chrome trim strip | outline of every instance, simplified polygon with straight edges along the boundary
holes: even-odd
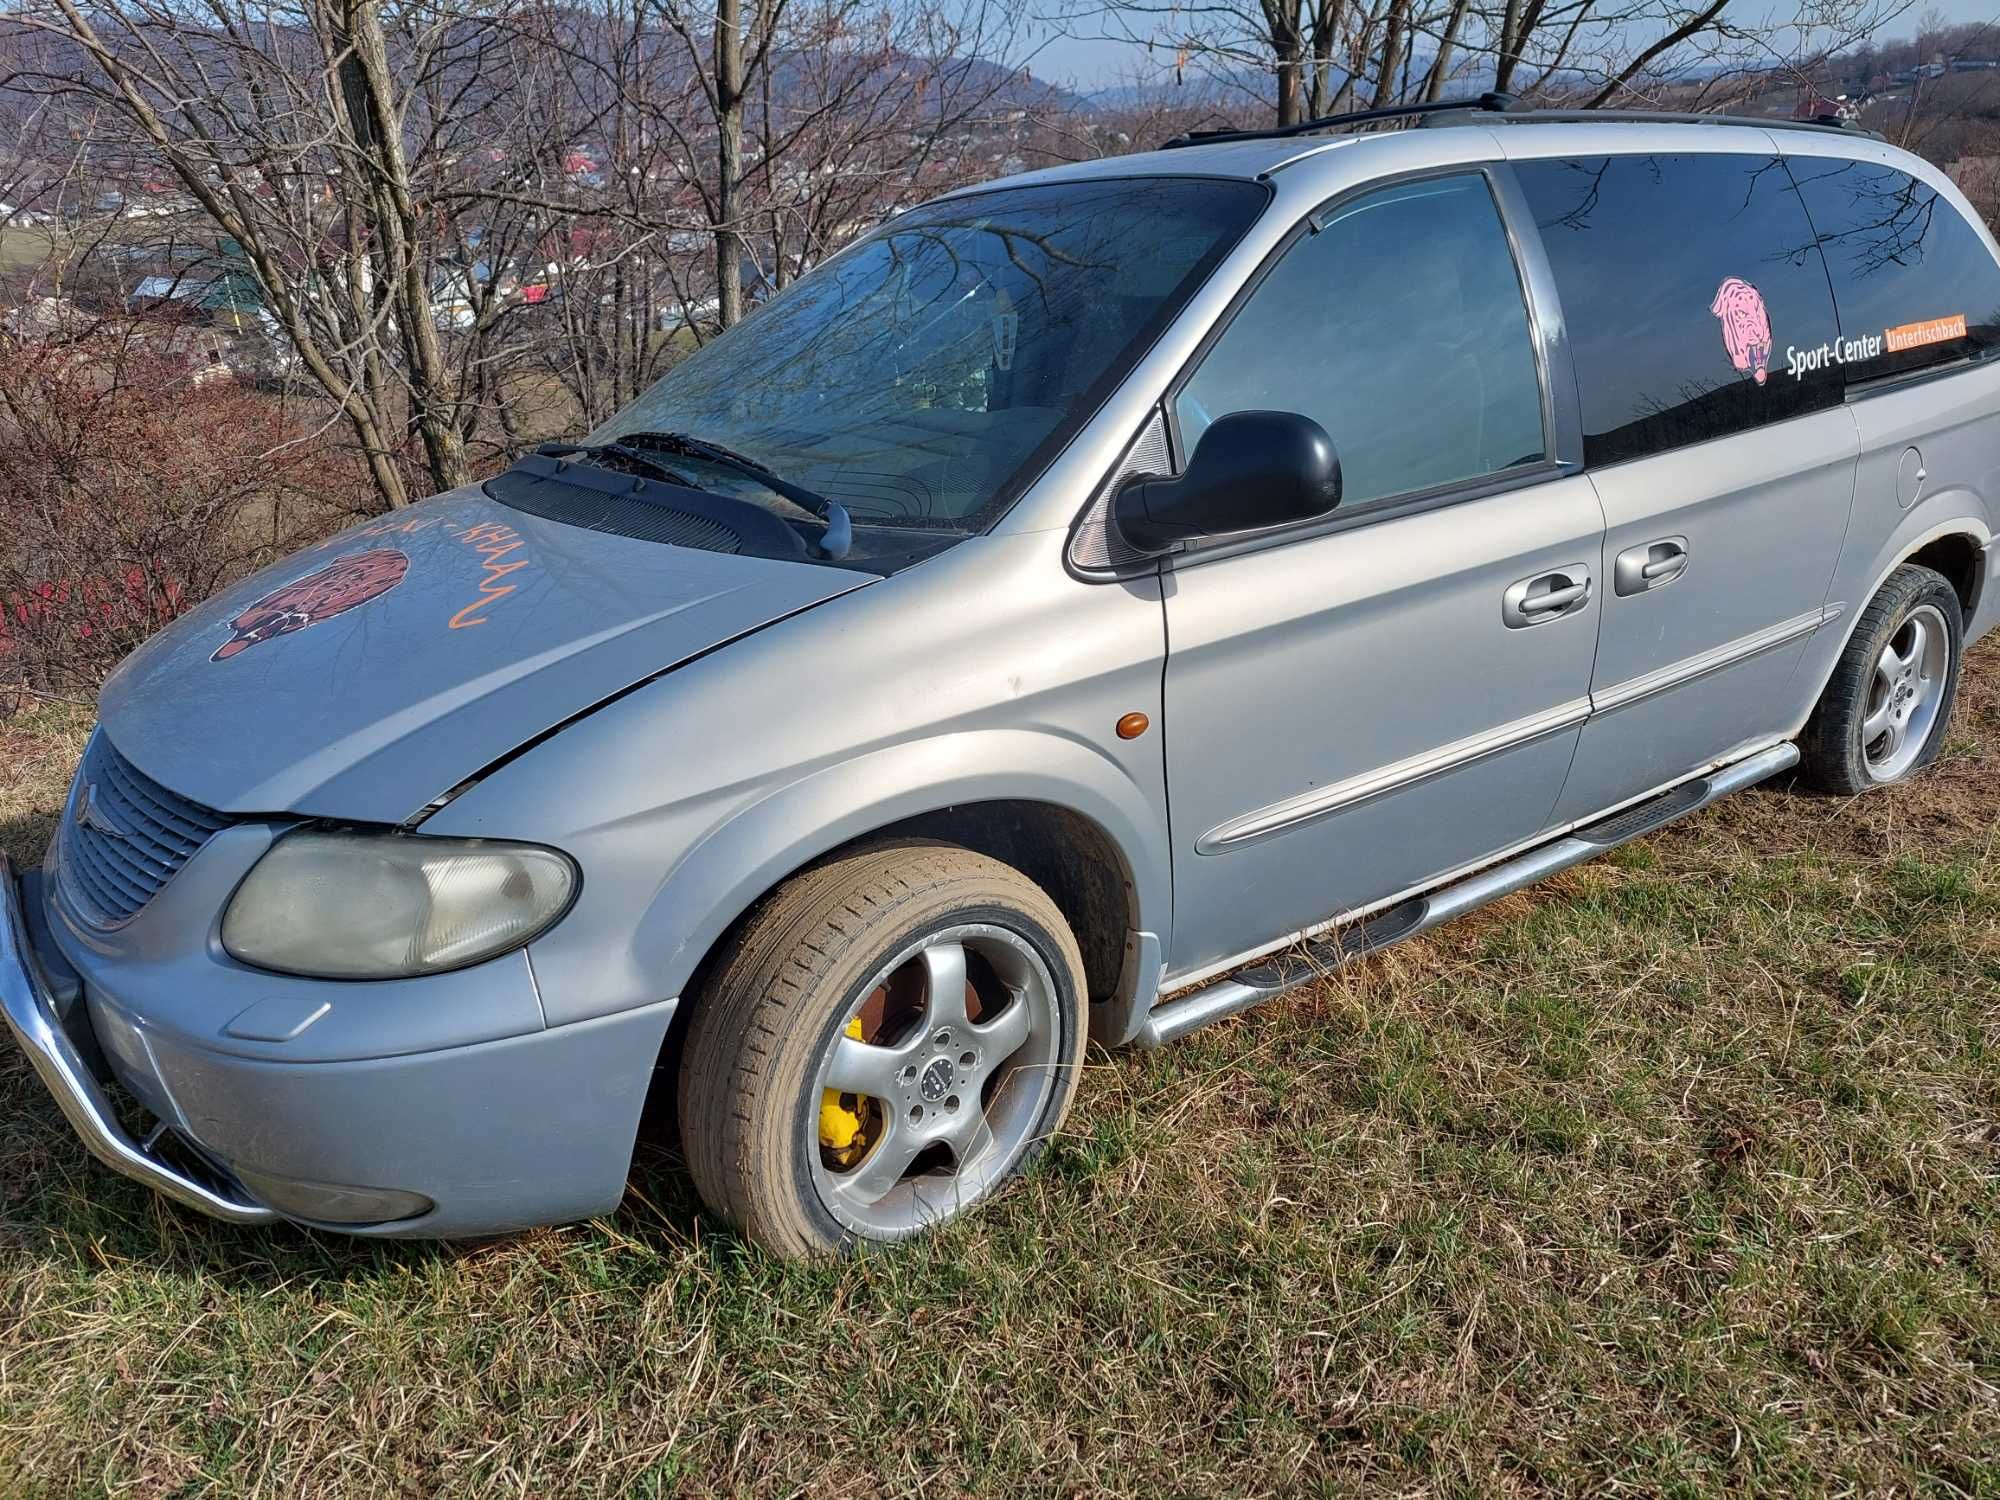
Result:
[[[1198,855],[1223,852],[1435,777],[1584,722],[1592,708],[1586,696],[1494,728],[1247,813],[1215,827],[1195,841]]]
[[[229,1222],[248,1224],[270,1223],[280,1218],[273,1210],[223,1188],[213,1188],[152,1155],[125,1131],[100,1087],[55,1014],[28,943],[19,892],[7,857],[0,853],[0,1011],[16,1041],[85,1147],[101,1162],[183,1204]]]
[[[1570,836],[1568,831],[1542,835],[1534,847],[1488,865],[1472,877],[1447,876],[1382,903],[1375,910],[1422,898],[1426,906],[1417,921],[1383,942],[1333,962],[1333,968],[1421,934],[1557,872],[1588,860],[1633,837],[1642,837],[1797,763],[1799,755],[1796,745],[1783,740],[1718,767],[1683,778],[1665,788],[1706,777],[1710,781],[1701,799],[1640,833],[1604,844]],[[1162,1046],[1200,1027],[1260,1005],[1321,976],[1321,969],[1305,964],[1295,977],[1274,987],[1257,987],[1228,977],[1196,988],[1200,977],[1176,983],[1173,998],[1163,998],[1151,1009],[1133,1044],[1143,1050]],[[1360,919],[1358,914],[1322,924],[1301,937]],[[1239,958],[1204,971],[1206,975],[1240,967],[1250,960]],[[1568,830],[1599,821],[1608,814],[1600,813]]]
[[[1649,789],[1578,818],[1544,828],[1526,838],[1363,905],[1340,912],[1284,936],[1181,974],[1162,973],[1157,987],[1156,1004],[1306,940],[1318,938],[1335,929],[1357,923],[1408,900],[1438,890],[1593,823],[1604,820],[1692,780],[1735,766],[1790,741],[1785,736],[1773,736],[1688,772],[1684,772]]]
[[[1813,633],[1839,611],[1819,608],[1647,673],[1629,679],[1592,694],[1593,712],[1609,712],[1675,688]]]

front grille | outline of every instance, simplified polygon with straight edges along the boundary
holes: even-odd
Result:
[[[100,927],[117,926],[136,915],[208,839],[231,821],[228,817],[173,793],[151,780],[124,759],[101,731],[91,738],[74,784],[58,842],[59,879],[64,893],[80,916]]]

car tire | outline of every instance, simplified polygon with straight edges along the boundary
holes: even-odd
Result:
[[[1961,605],[1955,589],[1941,574],[1920,565],[1897,567],[1863,613],[1801,737],[1801,780],[1810,788],[1833,795],[1850,795],[1905,779],[1936,760],[1945,735],[1957,688],[1963,630]]]
[[[793,878],[765,899],[729,939],[696,1002],[680,1066],[679,1119],[689,1171],[706,1206],[752,1241],[787,1256],[821,1255],[909,1237],[990,1197],[1022,1172],[1060,1125],[1074,1096],[1087,1033],[1084,973],[1077,941],[1049,896],[1017,869],[953,845],[903,840],[842,856]]]

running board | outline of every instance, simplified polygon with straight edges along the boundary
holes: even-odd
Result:
[[[1150,1012],[1133,1045],[1149,1049],[1165,1045],[1198,1028],[1247,1010],[1385,947],[1428,930],[1657,829],[1796,764],[1800,754],[1795,744],[1781,743],[1662,792],[1456,882],[1400,902],[1352,924],[1308,940],[1192,992],[1159,1003]]]

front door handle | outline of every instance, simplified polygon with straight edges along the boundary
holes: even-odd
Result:
[[[1504,592],[1502,606],[1503,623],[1509,628],[1523,628],[1548,622],[1575,613],[1587,604],[1591,589],[1591,574],[1584,564],[1575,564],[1516,582]]]
[[[1672,582],[1684,572],[1689,560],[1685,537],[1670,537],[1626,548],[1617,555],[1614,565],[1614,591],[1619,596],[1635,595]]]

